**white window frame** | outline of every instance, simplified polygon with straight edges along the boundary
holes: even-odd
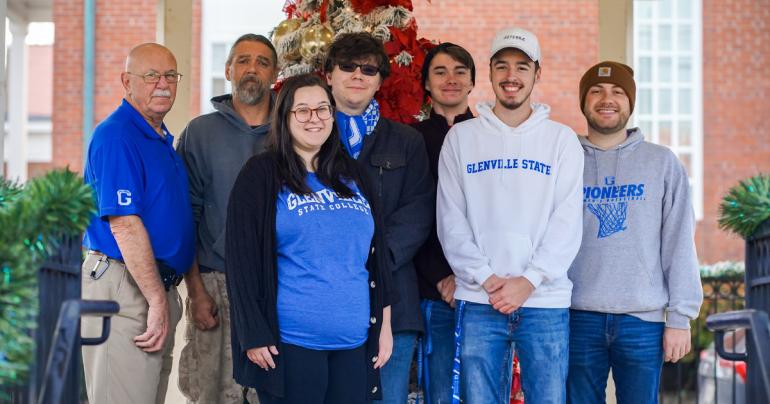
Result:
[[[676,144],[664,144],[678,155],[685,152],[689,153],[691,160],[689,168],[693,205],[697,221],[703,219],[703,87],[702,74],[703,67],[702,44],[702,0],[672,0],[673,11],[670,16],[660,17],[655,10],[650,20],[640,20],[634,11],[633,30],[633,44],[639,44],[639,28],[641,23],[651,23],[652,31],[652,48],[648,50],[641,50],[634,46],[633,52],[633,63],[636,71],[641,57],[652,57],[651,83],[647,84],[637,83],[637,94],[643,89],[650,89],[652,93],[651,112],[644,115],[639,114],[639,99],[638,95],[633,121],[635,126],[639,126],[639,121],[652,121],[651,133],[644,134],[652,143],[659,143],[659,136],[658,132],[660,121],[671,121],[671,141]],[[692,91],[690,118],[691,128],[691,142],[689,146],[678,145],[679,121],[676,114],[659,112],[659,90],[671,88],[671,108],[679,108],[679,89],[685,87]],[[680,86],[677,82],[679,72],[675,57],[683,54],[689,55],[691,59],[691,86]],[[659,56],[670,56],[672,61],[672,85],[662,85],[659,81],[658,60]],[[684,53],[678,49],[678,28],[681,23],[692,24],[691,51]],[[670,24],[672,32],[672,49],[664,51],[657,49],[658,27],[660,23]],[[682,20],[677,14],[676,2],[689,1],[691,6],[691,18]],[[644,0],[636,0],[633,2],[649,2],[656,8],[660,1]],[[635,75],[639,75],[638,70]]]
[[[229,52],[231,45],[231,38],[224,38],[220,36],[210,38],[206,38],[205,43],[202,44],[201,73],[201,92],[200,107],[201,113],[213,112],[213,108],[211,104],[210,99],[215,96],[223,94],[213,94],[213,81],[216,79],[223,79],[225,82],[225,94],[230,92],[230,84],[225,78],[225,65],[223,60],[221,69],[215,71],[212,66],[213,54],[213,47],[216,45],[223,45],[225,49],[225,56]]]

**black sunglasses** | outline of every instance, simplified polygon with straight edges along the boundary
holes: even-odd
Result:
[[[357,68],[361,68],[361,73],[367,76],[375,76],[378,74],[379,70],[378,66],[367,64],[345,63],[338,63],[338,66],[342,71],[351,73],[355,71]]]

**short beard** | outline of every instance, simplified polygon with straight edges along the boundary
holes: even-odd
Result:
[[[241,103],[252,106],[260,103],[267,92],[266,87],[256,76],[245,75],[238,83],[234,91],[234,94]],[[253,83],[255,85],[249,85]]]
[[[584,111],[589,127],[600,134],[609,135],[616,133],[626,128],[630,116],[624,116],[621,114],[618,124],[612,127],[604,127],[600,126],[598,122],[594,119],[590,111]]]
[[[497,100],[498,103],[506,109],[511,110],[515,110],[525,104],[523,103],[529,102],[530,98],[533,88],[529,90],[529,91],[522,101],[520,102],[512,101],[514,102],[507,102],[500,99]]]

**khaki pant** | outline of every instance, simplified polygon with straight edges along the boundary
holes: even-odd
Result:
[[[218,325],[213,329],[202,331],[195,326],[190,308],[190,298],[186,298],[185,307],[186,315],[185,345],[180,354],[179,373],[179,388],[190,404],[243,404],[243,388],[233,380],[233,372],[230,330],[230,308],[227,296],[225,274],[218,272],[209,272],[200,274],[205,288],[214,301],[218,309]],[[250,389],[247,400],[251,403],[259,403],[254,390]]]
[[[124,264],[118,261],[110,260],[110,266],[100,279],[95,280],[90,277],[90,272],[99,256],[89,253],[82,267],[82,298],[89,300],[114,300],[120,304],[120,312],[111,318],[109,339],[101,345],[82,347],[84,369],[88,399],[91,404],[141,404],[164,403],[169,375],[171,370],[175,328],[181,317],[181,300],[174,286],[168,291],[169,315],[169,330],[162,352],[146,353],[136,346],[132,339],[146,331],[148,304]],[[81,336],[86,337],[98,337],[102,331],[102,317],[83,316],[81,322]]]

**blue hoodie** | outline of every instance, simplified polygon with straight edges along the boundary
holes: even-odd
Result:
[[[695,222],[692,206],[687,171],[671,150],[665,147],[645,142],[639,129],[632,129],[623,143],[606,151],[594,145],[585,136],[580,139],[584,150],[583,233],[581,248],[568,273],[573,283],[572,308],[597,312],[629,314],[646,321],[665,322],[667,327],[685,329],[689,328],[689,321],[697,317],[703,298],[694,239]]]

